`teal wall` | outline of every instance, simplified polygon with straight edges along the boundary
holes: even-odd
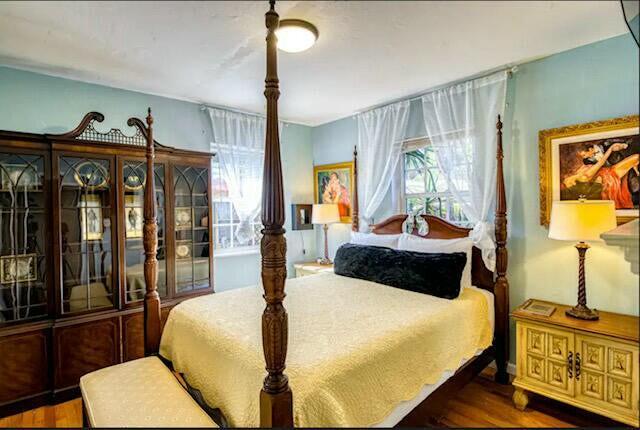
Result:
[[[506,176],[511,227],[509,241],[510,261],[511,302],[514,307],[530,296],[569,304],[576,303],[577,269],[577,252],[569,243],[547,239],[547,229],[539,225],[538,131],[552,128],[639,113],[639,51],[632,38],[628,34],[572,50],[521,66],[509,83],[507,96],[509,107],[506,113],[505,132],[507,169]],[[587,255],[586,271],[588,304],[599,309],[635,315],[639,315],[639,300],[638,275],[632,275],[621,250],[601,243],[594,243]]]
[[[528,298],[534,297],[569,304],[576,303],[577,277],[577,252],[570,243],[547,239],[547,229],[539,225],[538,136],[539,130],[638,113],[639,106],[638,49],[630,35],[623,35],[522,65],[508,82],[506,114],[504,132],[506,179],[509,213],[509,271],[511,307],[515,307]],[[586,270],[589,304],[599,309],[637,315],[639,298],[638,277],[631,274],[629,264],[624,261],[621,250],[601,244],[594,244],[588,254]],[[324,164],[350,160],[352,151],[357,139],[357,124],[353,116],[314,128],[312,132],[314,164]],[[407,137],[424,136],[421,106],[412,102]],[[332,254],[338,244],[348,240],[349,230],[347,225],[338,225],[331,229]],[[388,198],[387,206],[380,209],[374,218],[379,221],[392,212]]]
[[[211,135],[210,121],[197,104],[156,96],[37,74],[4,67],[0,67],[0,129],[38,133],[57,133],[72,130],[87,111],[99,111],[105,115],[105,121],[98,126],[104,131],[113,128],[126,128],[126,120],[132,116],[143,118],[148,106],[153,109],[155,137],[160,143],[181,148],[208,151],[210,147]],[[312,180],[312,159],[311,128],[287,123],[282,133],[282,153],[285,184],[285,202],[288,215],[291,203],[310,203],[313,195]],[[218,291],[258,283],[260,270],[259,254],[255,252],[251,255],[215,257],[215,284]],[[287,232],[289,271],[293,274],[293,262],[315,258],[315,236],[312,232]],[[307,249],[306,255],[301,252],[303,239]],[[288,216],[285,227],[290,231],[290,221]]]
[[[509,209],[509,273],[512,307],[533,296],[570,304],[575,302],[577,278],[577,254],[570,244],[547,239],[547,230],[538,224],[538,130],[638,113],[638,49],[630,35],[624,35],[522,65],[508,82],[505,125],[506,179]],[[147,105],[154,109],[156,137],[161,143],[184,148],[207,150],[212,136],[208,120],[197,104],[0,67],[0,129],[40,133],[68,131],[75,126],[84,113],[93,110],[103,112],[106,117],[104,128],[122,127],[130,116],[143,117]],[[283,131],[282,147],[288,231],[290,203],[309,203],[313,198],[312,165],[349,161],[357,138],[356,120],[350,117],[313,128],[288,124]],[[587,277],[589,304],[600,309],[638,315],[638,277],[631,274],[620,250],[595,243],[588,254]],[[217,291],[256,283],[259,279],[259,254],[215,257]],[[313,259],[323,246],[319,231],[287,232],[290,273],[292,262]],[[413,102],[411,108],[407,138],[424,135],[420,104]],[[330,228],[331,251],[349,238],[349,225],[339,224]],[[380,220],[393,212],[388,198],[375,218]]]

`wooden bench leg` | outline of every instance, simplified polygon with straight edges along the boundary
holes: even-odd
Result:
[[[521,388],[516,387],[512,397],[512,399],[514,403],[516,408],[521,411],[524,411],[529,401],[529,397],[525,390]]]

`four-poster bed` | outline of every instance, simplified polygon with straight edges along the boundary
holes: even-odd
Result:
[[[262,204],[263,237],[261,242],[263,299],[266,303],[262,316],[262,347],[267,374],[263,381],[259,396],[259,423],[261,427],[290,427],[301,424],[293,419],[296,395],[285,372],[289,337],[289,321],[284,304],[286,272],[286,242],[284,236],[284,198],[278,127],[278,113],[279,83],[277,73],[277,52],[275,32],[280,18],[274,9],[274,1],[270,1],[270,8],[266,15],[267,39],[267,62],[264,94],[267,100],[267,121]],[[498,117],[497,128],[497,195],[495,225],[497,264],[495,274],[486,269],[478,249],[473,248],[472,269],[473,286],[493,293],[494,325],[488,343],[479,341],[472,346],[482,348],[475,357],[466,351],[455,359],[465,358],[464,365],[452,369],[455,373],[395,424],[406,425],[423,425],[436,414],[448,397],[495,359],[497,367],[496,379],[503,384],[508,382],[506,367],[508,352],[508,297],[506,235],[506,202],[503,172],[502,123]],[[146,294],[144,303],[145,353],[152,356],[161,352],[172,362],[177,371],[192,368],[173,342],[177,338],[188,338],[175,326],[185,326],[187,318],[200,331],[196,344],[204,345],[199,352],[206,355],[197,358],[201,366],[203,361],[209,360],[217,365],[222,358],[205,354],[215,346],[205,344],[227,341],[233,346],[235,326],[215,340],[206,337],[211,333],[202,334],[209,319],[217,319],[218,328],[223,330],[225,315],[216,314],[212,309],[223,311],[222,300],[223,293],[190,301],[172,311],[161,343],[160,300],[156,291],[155,272],[155,249],[157,245],[153,193],[152,187],[145,188],[144,229]],[[433,216],[423,216],[429,224],[429,232],[426,237],[445,239],[467,237],[471,229],[459,227]],[[397,215],[372,226],[372,234],[400,234],[406,215]],[[292,303],[304,302],[304,294],[312,295],[311,290],[299,284],[311,278],[303,278],[289,284]],[[343,299],[339,290],[327,288],[327,293],[320,297],[329,310]],[[256,299],[249,292],[227,294],[225,298],[250,301]],[[353,230],[358,230],[357,186],[354,193]],[[147,146],[147,168],[153,170],[153,143]],[[376,319],[391,315],[381,311],[369,315],[369,325],[376,325]],[[291,338],[301,341],[307,333],[291,332]],[[348,278],[352,283],[360,295],[364,286]],[[185,378],[190,384],[194,375],[184,371]],[[220,408],[225,414],[225,404],[210,404],[215,408]],[[392,292],[391,288],[385,288],[383,294],[407,294]],[[152,135],[150,115],[148,121],[148,136]],[[437,300],[423,294],[419,300]],[[252,336],[238,329],[237,336]],[[307,425],[322,425],[326,423],[302,422]],[[328,411],[341,405],[324,406]],[[232,417],[226,416],[232,424],[238,424]],[[295,314],[294,322],[305,315]],[[235,320],[232,325],[239,325],[244,322]],[[353,170],[357,175],[357,158]],[[374,308],[357,308],[369,312]],[[292,372],[299,373],[299,368],[291,368]],[[208,373],[200,366],[199,373]],[[294,308],[299,313],[304,307]],[[234,304],[231,300],[228,305],[233,308]],[[300,391],[300,402],[304,394]],[[240,305],[234,310],[239,313]],[[240,355],[245,351],[233,352]],[[332,333],[324,333],[330,338]]]

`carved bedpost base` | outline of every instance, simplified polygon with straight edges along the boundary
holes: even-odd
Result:
[[[293,428],[293,415],[289,412],[293,409],[292,392],[288,387],[285,391],[277,394],[271,394],[264,391],[264,388],[260,393],[260,427],[265,428]]]
[[[512,399],[516,408],[521,411],[524,411],[529,401],[529,397],[525,390],[521,388],[516,387],[512,397]]]

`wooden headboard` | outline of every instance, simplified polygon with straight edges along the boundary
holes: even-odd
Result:
[[[411,233],[415,236],[430,239],[451,239],[468,237],[471,229],[454,225],[438,217],[430,215],[420,215],[427,223],[429,227],[428,235],[423,236],[419,235],[416,226]],[[477,287],[485,289],[493,293],[495,284],[493,279],[494,273],[487,269],[482,258],[482,254],[480,249],[473,247],[472,254],[472,284]],[[398,234],[403,232],[403,224],[408,215],[404,214],[399,214],[391,217],[370,227],[373,234]]]

